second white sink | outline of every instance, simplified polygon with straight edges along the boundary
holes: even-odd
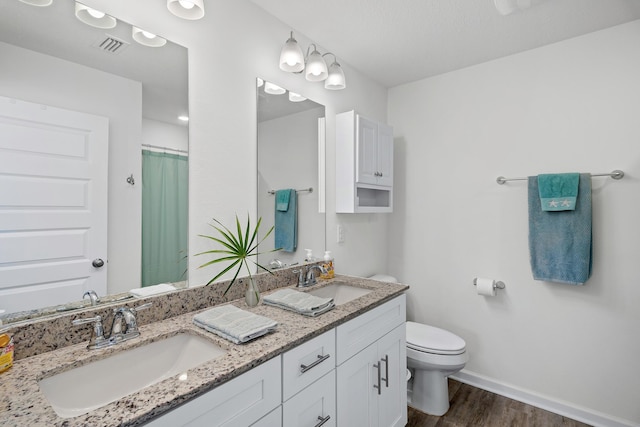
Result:
[[[182,333],[158,341],[117,353],[108,357],[44,379],[39,382],[40,388],[56,413],[63,418],[70,418],[84,414],[175,375],[182,373],[203,363],[225,355],[227,351],[200,336]]]
[[[319,297],[328,298],[333,298],[335,305],[341,305],[372,292],[371,290],[353,286],[340,282],[335,282],[331,284],[320,288],[307,291],[311,294]]]

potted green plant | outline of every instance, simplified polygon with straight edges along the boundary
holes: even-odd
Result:
[[[199,268],[222,262],[231,263],[207,282],[208,286],[223,275],[237,266],[235,274],[226,289],[223,295],[227,293],[236,280],[243,266],[245,267],[248,274],[248,281],[245,299],[248,306],[256,306],[260,300],[260,294],[251,272],[249,261],[259,268],[272,274],[274,273],[250,258],[255,257],[263,253],[257,252],[258,247],[271,233],[274,229],[273,225],[259,241],[258,233],[262,218],[259,218],[254,229],[252,231],[249,214],[247,217],[247,223],[244,232],[236,214],[236,234],[214,218],[214,223],[208,224],[218,232],[219,236],[199,235],[200,236],[215,241],[224,248],[215,249],[195,254],[200,255],[214,254],[220,256],[203,264]],[[278,251],[277,248],[266,252]]]

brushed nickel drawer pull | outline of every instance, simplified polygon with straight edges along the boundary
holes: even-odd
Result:
[[[374,366],[372,367],[377,368],[377,384],[375,384],[372,386],[378,390],[378,395],[381,395],[381,368],[380,363],[376,363],[372,365]]]
[[[300,364],[300,369],[301,373],[304,373],[328,359],[331,356],[328,354],[324,355],[317,355],[317,360],[316,360],[312,363],[309,365]]]
[[[322,416],[318,416],[317,418],[320,422],[315,425],[314,427],[319,427],[323,425],[330,419],[330,415],[327,415],[327,416],[323,418]]]
[[[384,381],[387,388],[389,387],[389,380],[388,382],[389,376],[389,359],[388,355],[384,355],[386,356],[380,360],[385,362],[385,378],[382,378],[382,381]]]

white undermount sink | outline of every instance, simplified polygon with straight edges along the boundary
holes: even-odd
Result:
[[[185,375],[187,370],[226,354],[226,350],[199,336],[185,333],[180,334],[114,354],[108,357],[41,380],[38,385],[57,414],[63,418],[70,418],[84,414],[168,378],[181,373]]]
[[[307,291],[311,294],[319,297],[328,298],[333,298],[335,305],[341,305],[372,292],[372,290],[362,288],[353,286],[340,282],[335,282],[331,284],[320,288]]]

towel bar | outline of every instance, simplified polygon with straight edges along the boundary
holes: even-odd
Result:
[[[297,188],[296,192],[309,192],[309,193],[313,192],[313,187],[308,187],[310,188],[298,189]],[[273,195],[277,192],[274,190],[268,190],[267,193]]]
[[[619,180],[624,177],[624,172],[621,170],[615,170],[610,173],[591,174],[592,177],[607,176],[611,177],[612,179]],[[495,180],[499,185],[503,185],[508,181],[522,180],[526,180],[529,178],[525,177],[511,178],[507,178],[500,176]]]

